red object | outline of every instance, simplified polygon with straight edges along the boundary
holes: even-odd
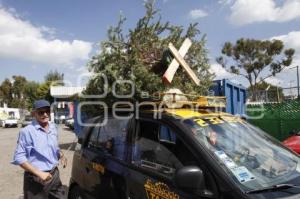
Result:
[[[300,136],[298,135],[293,135],[287,138],[287,139],[283,141],[283,144],[292,150],[299,154],[300,154]]]
[[[69,102],[69,118],[73,118],[74,114],[74,103],[73,102]]]

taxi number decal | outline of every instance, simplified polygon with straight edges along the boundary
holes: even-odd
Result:
[[[99,164],[93,162],[92,165],[93,169],[96,170],[96,171],[102,173],[103,175],[105,171],[105,167],[103,165]]]
[[[216,117],[208,117],[201,119],[196,119],[194,120],[198,125],[202,127],[206,127],[210,125],[211,124],[215,125],[224,123],[225,122],[233,123],[240,122],[241,122],[242,124],[243,120],[237,117],[221,116],[220,118]]]
[[[209,125],[209,124],[204,121],[205,120],[200,119],[196,119],[195,122],[202,127],[205,127]]]
[[[178,194],[175,193],[170,191],[168,186],[166,184],[162,183],[154,183],[150,180],[148,179],[144,185],[147,194],[147,198],[150,199],[178,199],[180,198]]]
[[[211,124],[219,124],[224,123],[222,120],[216,117],[212,117],[207,119],[209,120]]]
[[[241,118],[235,117],[221,116],[221,118],[225,121],[231,123],[240,122],[243,120],[239,119]]]

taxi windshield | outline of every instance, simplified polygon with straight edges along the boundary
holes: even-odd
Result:
[[[231,177],[245,191],[246,191],[268,187],[282,183],[286,183],[296,178],[300,177],[299,157],[284,148],[267,135],[261,130],[251,125],[245,121],[237,117],[229,116],[212,117],[201,117],[183,120],[184,122],[191,130],[197,141],[206,147],[216,158],[216,159]]]

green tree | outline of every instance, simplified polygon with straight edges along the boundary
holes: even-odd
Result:
[[[25,91],[26,101],[26,107],[27,109],[31,109],[32,107],[33,102],[38,99],[39,99],[37,93],[38,95],[38,90],[37,92],[39,85],[40,84],[34,81],[28,81],[25,86],[25,90],[24,93]]]
[[[64,75],[63,73],[59,73],[57,70],[53,71],[51,70],[49,73],[48,72],[44,78],[45,82],[49,82],[53,85],[64,85],[63,80],[64,82]]]
[[[49,71],[51,72],[47,73],[44,79],[45,79],[45,82],[39,85],[37,89],[37,98],[40,99],[45,99],[51,102],[55,101],[54,100],[50,93],[50,87],[52,86],[65,85],[63,84],[64,78],[64,74],[56,71]]]
[[[105,74],[108,80],[108,93],[107,102],[111,102],[113,99],[111,92],[113,83],[119,80],[131,80],[135,85],[135,99],[140,99],[142,92],[147,92],[151,94],[155,92],[161,92],[174,87],[181,89],[184,93],[200,94],[204,94],[211,83],[212,75],[208,72],[209,67],[207,55],[205,35],[200,36],[200,32],[196,24],[191,24],[185,32],[183,27],[172,25],[168,22],[163,23],[159,14],[159,10],[154,8],[154,1],[146,1],[145,4],[146,11],[145,16],[138,20],[136,27],[127,33],[122,28],[126,18],[121,15],[118,25],[114,27],[110,27],[108,31],[108,39],[102,42],[100,48],[100,53],[92,57],[88,64],[89,71],[96,73],[95,77],[90,80],[86,89],[86,94],[96,94],[103,93],[105,87],[103,78],[101,74]],[[178,49],[186,37],[191,39],[193,43],[185,59],[201,81],[201,86],[196,86],[180,66],[171,85],[164,85],[162,81],[162,77],[170,62],[170,56],[167,51],[168,45],[171,41]],[[118,94],[128,94],[131,85],[125,84],[116,88]]]
[[[4,95],[1,89],[1,85],[0,87],[0,107],[4,106],[3,105],[3,99]]]
[[[216,60],[226,69],[230,72],[244,77],[248,80],[251,89],[254,94],[257,90],[257,85],[272,76],[274,76],[279,73],[286,67],[291,65],[295,51],[295,50],[291,48],[284,50],[284,45],[282,41],[278,40],[264,40],[266,41],[251,39],[246,39],[242,38],[237,40],[235,44],[228,42],[225,43],[222,49],[222,54],[225,56],[221,56]],[[255,101],[255,95],[254,98]]]
[[[12,100],[12,84],[11,82],[7,77],[2,83],[0,87],[0,88],[2,95],[2,102],[7,104],[10,107]]]
[[[50,90],[51,82],[45,82],[41,84],[40,84],[37,89],[37,98],[40,99],[44,99],[50,102],[53,102],[53,98],[50,94]]]
[[[12,91],[12,96],[13,98],[11,102],[10,106],[16,108],[26,108],[26,102],[25,89],[27,81],[25,77],[21,76],[13,76],[13,80]]]

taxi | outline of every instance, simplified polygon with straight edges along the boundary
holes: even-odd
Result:
[[[72,199],[79,198],[160,199],[183,199],[202,198],[225,199],[256,198],[264,199],[287,198],[300,198],[300,158],[294,153],[261,130],[238,117],[213,109],[209,102],[216,100],[209,98],[201,98],[197,103],[199,107],[195,109],[183,106],[153,110],[142,110],[137,114],[126,114],[122,117],[118,117],[114,114],[94,118],[88,121],[89,125],[85,127],[79,138],[75,149],[72,172],[70,182],[68,198]]]

